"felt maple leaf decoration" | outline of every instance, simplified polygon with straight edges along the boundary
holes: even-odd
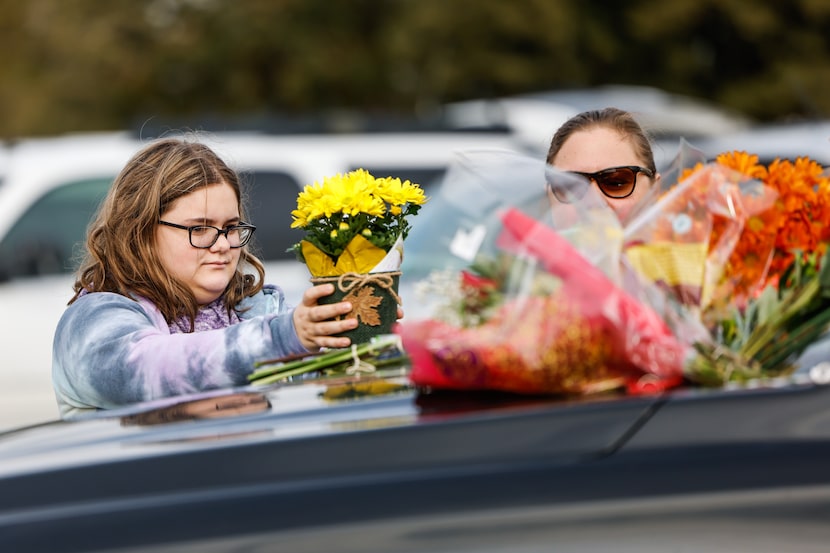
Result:
[[[370,326],[379,326],[381,323],[381,318],[378,312],[377,308],[381,303],[384,298],[374,295],[372,287],[363,287],[352,291],[342,299],[352,303],[352,310],[343,318],[351,318],[355,317],[361,322]]]

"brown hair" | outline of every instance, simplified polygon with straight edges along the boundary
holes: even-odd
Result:
[[[552,139],[546,159],[547,163],[551,164],[565,142],[573,133],[597,127],[607,127],[617,131],[620,135],[632,141],[635,151],[647,168],[656,174],[656,167],[649,137],[632,115],[628,112],[614,107],[608,107],[603,109],[586,111],[575,115],[558,128]]]
[[[84,289],[89,292],[112,292],[127,296],[140,295],[152,301],[159,309],[168,323],[182,316],[189,316],[192,324],[199,307],[195,297],[188,287],[165,271],[157,254],[156,227],[161,215],[180,197],[213,184],[226,183],[235,190],[241,220],[246,221],[239,176],[205,144],[178,138],[166,138],[152,142],[135,154],[118,175],[88,229],[85,255],[74,286],[75,294],[69,303],[73,303]],[[263,264],[243,246],[237,270],[225,291],[225,302],[229,313],[245,296],[250,296],[262,289],[264,274]],[[242,273],[240,268],[247,265],[254,269],[259,277]]]

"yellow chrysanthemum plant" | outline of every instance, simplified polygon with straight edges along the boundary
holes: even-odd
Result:
[[[306,231],[306,237],[291,248],[306,265],[315,284],[330,282],[335,283],[337,291],[322,301],[351,301],[354,311],[344,317],[357,317],[361,325],[351,337],[353,341],[364,341],[372,335],[388,332],[395,320],[398,304],[397,287],[403,255],[403,243],[411,228],[410,218],[415,216],[427,199],[420,185],[392,177],[376,178],[363,169],[327,177],[320,182],[305,186],[298,196],[297,209],[292,211],[292,227]],[[392,299],[384,303],[383,294],[390,294]]]

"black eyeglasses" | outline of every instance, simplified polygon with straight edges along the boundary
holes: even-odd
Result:
[[[635,190],[637,174],[642,173],[650,178],[654,178],[654,171],[638,166],[620,166],[605,169],[594,173],[571,171],[567,173],[579,175],[596,183],[601,192],[609,198],[620,199],[630,196]],[[570,203],[578,200],[583,197],[587,187],[569,181],[565,183],[548,183],[555,197],[561,202]]]
[[[195,248],[206,249],[212,247],[216,242],[220,235],[224,234],[229,243],[231,248],[241,248],[247,244],[257,227],[242,222],[223,229],[207,225],[185,226],[160,220],[159,224],[188,231],[190,244]]]

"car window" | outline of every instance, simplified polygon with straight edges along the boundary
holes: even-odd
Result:
[[[71,272],[77,265],[77,255],[83,246],[87,226],[114,179],[110,178],[96,178],[68,183],[52,190],[35,202],[9,230],[0,243],[1,274],[6,277],[25,276]]]
[[[292,176],[284,172],[259,171],[242,174],[245,185],[246,202],[250,223],[258,227],[253,238],[252,249],[262,261],[273,261],[295,259],[295,254],[285,251],[291,246],[302,239],[304,234],[301,230],[291,228],[291,211],[296,208],[297,197],[302,185]]]

